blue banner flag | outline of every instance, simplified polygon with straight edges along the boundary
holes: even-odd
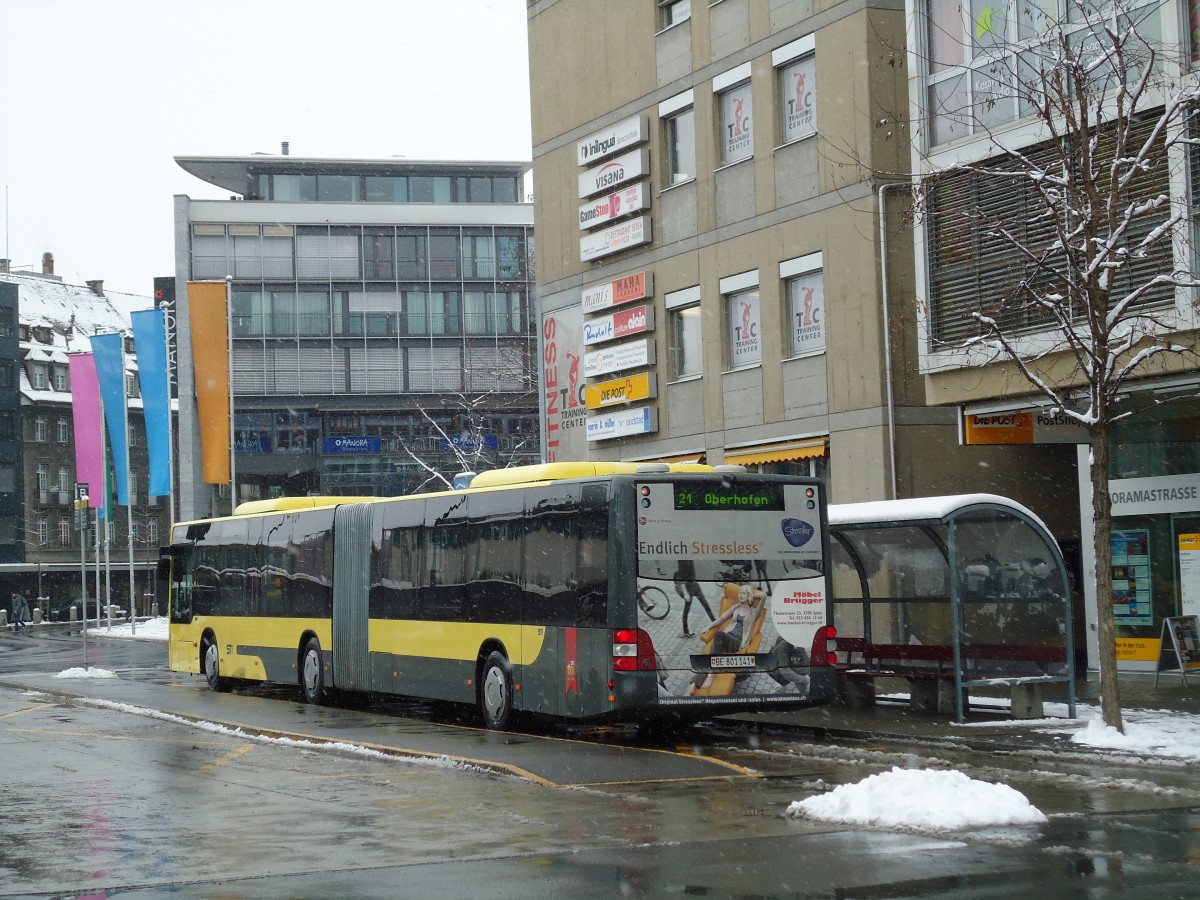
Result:
[[[136,311],[131,314],[143,406],[149,465],[149,479],[147,492],[149,496],[168,496],[171,491],[170,431],[171,427],[169,381],[167,365],[165,315],[162,308]]]
[[[94,356],[110,446],[114,465],[118,505],[129,506],[128,485],[128,447],[126,421],[126,403],[123,340],[121,333],[93,335],[90,339]]]

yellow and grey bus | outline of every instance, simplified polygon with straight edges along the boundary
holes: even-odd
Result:
[[[487,728],[506,728],[515,713],[593,720],[697,719],[717,712],[826,704],[834,693],[833,636],[826,507],[821,483],[814,479],[751,474],[734,467],[616,463],[552,463],[479,473],[465,489],[395,498],[286,498],[240,504],[232,516],[177,524],[159,562],[169,599],[171,670],[202,674],[214,690],[227,690],[237,679],[297,684],[306,702],[320,703],[333,691],[391,694],[476,705]]]

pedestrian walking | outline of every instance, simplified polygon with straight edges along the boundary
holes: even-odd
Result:
[[[25,597],[18,592],[12,592],[12,611],[14,630],[22,630],[27,627],[24,620],[29,613],[28,603]]]

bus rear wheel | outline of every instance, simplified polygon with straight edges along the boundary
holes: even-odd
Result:
[[[311,637],[305,645],[301,660],[300,673],[300,685],[305,702],[312,704],[322,704],[326,698],[322,653],[319,641],[316,637]]]
[[[508,727],[512,718],[512,676],[508,661],[502,653],[493,650],[484,661],[479,682],[479,706],[482,719],[486,728],[493,730],[502,730]]]
[[[228,691],[231,685],[229,679],[221,676],[220,671],[219,649],[214,639],[210,637],[203,640],[201,652],[202,668],[208,685],[211,690],[222,692]]]

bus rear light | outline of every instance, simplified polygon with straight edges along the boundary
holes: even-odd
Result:
[[[613,671],[657,671],[656,656],[651,638],[646,632],[640,629],[616,629],[613,635]]]

